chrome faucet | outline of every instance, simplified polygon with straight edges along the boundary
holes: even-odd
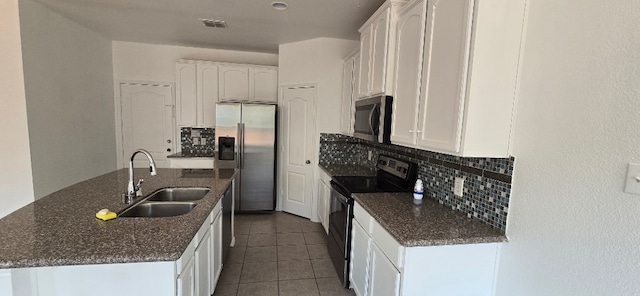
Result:
[[[123,202],[127,204],[131,204],[134,198],[142,195],[141,190],[142,183],[144,182],[144,179],[140,179],[136,185],[134,185],[134,177],[133,164],[134,158],[138,153],[142,153],[148,158],[150,165],[150,175],[153,176],[157,175],[155,163],[150,153],[143,149],[138,149],[133,152],[130,159],[129,164],[129,179],[127,189],[127,193],[123,195]]]

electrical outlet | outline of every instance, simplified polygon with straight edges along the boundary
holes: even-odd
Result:
[[[372,152],[371,150],[368,150],[368,160],[371,161],[373,157]]]
[[[464,182],[464,178],[458,177],[455,178],[454,190],[454,194],[457,196],[461,197],[463,196]]]

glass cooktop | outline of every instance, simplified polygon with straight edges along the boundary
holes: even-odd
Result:
[[[333,176],[333,181],[350,193],[362,193],[385,192],[403,192],[407,189],[403,189],[383,181],[379,181],[377,177],[373,176]]]

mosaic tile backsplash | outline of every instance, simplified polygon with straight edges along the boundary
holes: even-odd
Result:
[[[320,154],[319,161],[323,164],[356,164],[374,167],[380,154],[385,154],[415,162],[419,164],[418,178],[422,179],[425,185],[425,196],[428,196],[453,209],[466,213],[468,217],[481,221],[505,233],[514,163],[515,158],[467,158],[394,145],[381,144],[367,141],[344,135],[322,133],[320,137]],[[453,194],[454,181],[457,176],[465,179],[463,196],[459,197]],[[373,155],[372,160],[368,160],[369,150]]]
[[[215,148],[215,129],[211,128],[201,128],[181,127],[181,150],[183,154],[197,156],[208,156],[213,157]]]

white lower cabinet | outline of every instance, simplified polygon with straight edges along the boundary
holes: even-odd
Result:
[[[500,243],[434,246],[406,247],[401,245],[374,219],[356,202],[354,206],[354,221],[352,229],[352,246],[350,268],[350,284],[357,296],[391,296],[395,295],[410,296],[426,295],[433,296],[485,296],[494,295],[495,270]]]
[[[211,237],[211,262],[210,264],[211,268],[211,272],[210,276],[211,280],[210,293],[211,295],[215,291],[215,287],[217,283],[221,273],[223,265],[222,262],[222,214],[223,213],[219,212],[211,225],[211,231],[209,231],[213,234]]]
[[[194,169],[214,169],[214,157],[180,157],[178,158],[169,158],[170,168]]]
[[[195,285],[197,288],[197,296],[207,296],[211,295],[211,259],[211,254],[212,250],[211,246],[212,244],[211,237],[210,224],[205,234],[196,248],[194,256],[195,258],[195,270],[197,274],[195,281]]]
[[[176,296],[195,296],[195,275],[194,258],[190,258],[185,265],[182,270],[181,274],[177,277],[176,281],[177,285],[177,291]]]
[[[318,196],[316,205],[317,213],[319,219],[326,232],[328,233],[330,208],[331,190],[330,183],[331,177],[319,168],[318,192],[317,195]]]

